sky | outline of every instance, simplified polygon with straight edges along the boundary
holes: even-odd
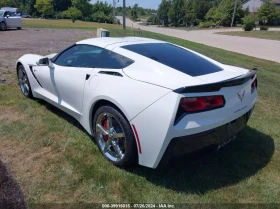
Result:
[[[127,6],[131,6],[137,3],[141,7],[145,8],[158,9],[158,6],[161,2],[161,0],[126,0],[126,4]],[[104,2],[106,1],[108,4],[112,4],[113,0],[100,0]],[[120,2],[116,5],[118,6],[122,6],[123,2],[123,0],[119,0],[119,1]],[[93,3],[97,2],[97,0],[91,0],[91,3]],[[118,0],[115,0],[117,1],[118,1]]]

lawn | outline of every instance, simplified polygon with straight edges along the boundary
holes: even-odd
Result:
[[[256,30],[258,31],[252,30],[254,31],[241,31],[223,32],[219,32],[215,34],[227,35],[234,36],[247,37],[263,39],[274,40],[280,40],[280,31],[264,31]]]
[[[125,170],[114,167],[102,157],[93,141],[78,123],[74,119],[50,105],[42,101],[25,99],[20,92],[15,75],[11,78],[15,83],[0,86],[0,138],[1,150],[0,157],[9,162],[9,166],[24,193],[29,204],[48,203],[169,203],[280,203],[280,111],[279,107],[280,99],[280,64],[251,57],[163,35],[143,31],[143,36],[168,41],[192,49],[223,63],[234,65],[250,69],[256,67],[258,68],[259,88],[259,99],[248,125],[233,142],[217,152],[211,153],[198,153],[180,158],[173,159],[172,163],[167,168],[154,170],[139,166]],[[112,36],[130,35],[134,34],[129,28],[126,33],[121,30],[121,26],[76,21],[74,24],[65,20],[24,20],[24,28],[30,27],[45,28],[62,28],[92,30],[94,34],[97,27],[102,27],[110,30]],[[0,69],[0,71],[13,70],[14,66],[10,65],[10,69]]]

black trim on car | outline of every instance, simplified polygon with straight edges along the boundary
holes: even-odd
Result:
[[[89,79],[91,75],[90,74],[86,74],[86,80],[88,80]]]
[[[110,75],[114,76],[123,77],[123,75],[117,72],[109,71],[100,71],[97,73],[102,74]]]
[[[206,131],[190,135],[172,138],[158,166],[159,167],[165,167],[173,156],[177,156],[182,155],[193,152],[212,146],[216,146],[225,144],[235,137],[237,134],[245,128],[253,110],[253,108],[240,117],[228,123],[213,129]]]
[[[242,76],[232,79],[216,83],[207,84],[203,85],[199,85],[195,86],[183,87],[175,90],[172,92],[179,93],[195,93],[212,92],[219,91],[221,88],[226,87],[236,86],[241,85],[247,82],[251,79],[253,79],[256,74],[256,68],[255,68],[248,73]]]
[[[33,71],[33,67],[31,66],[29,66],[29,68],[32,74],[39,85],[43,88],[41,84],[35,75]]]

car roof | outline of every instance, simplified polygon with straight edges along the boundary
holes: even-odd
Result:
[[[113,45],[117,44],[120,47],[124,45],[129,45],[139,43],[165,43],[162,41],[160,41],[152,39],[139,37],[127,37],[117,38],[107,37],[104,37],[100,38],[93,38],[80,41],[75,44],[84,44],[91,45],[103,48],[105,48],[109,45]]]

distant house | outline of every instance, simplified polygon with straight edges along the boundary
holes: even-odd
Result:
[[[257,11],[260,7],[263,4],[264,0],[244,0],[242,4],[243,8],[244,9],[245,9],[249,8],[249,12],[257,12]],[[272,1],[276,4],[275,5],[280,7],[280,0],[274,0]]]

